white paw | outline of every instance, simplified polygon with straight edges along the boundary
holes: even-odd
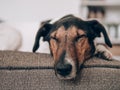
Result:
[[[111,60],[113,57],[112,53],[104,46],[102,45],[97,45],[96,48],[96,54],[98,54],[98,57],[105,58],[103,59]]]
[[[107,50],[103,52],[103,56],[107,59],[109,60],[112,59],[113,55],[112,54],[109,50]]]

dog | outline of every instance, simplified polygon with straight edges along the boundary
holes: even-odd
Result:
[[[103,34],[105,42],[107,46],[112,47],[111,41],[110,40],[103,25],[101,24],[96,20],[85,21],[73,15],[67,15],[55,21],[47,20],[49,21],[44,22],[38,31],[36,36],[35,41],[33,48],[33,52],[37,52],[36,51],[39,47],[39,41],[41,37],[43,37],[43,41],[47,41],[49,44],[50,51],[54,61],[54,65],[55,71],[56,76],[60,79],[72,79],[76,77],[82,64],[88,59],[95,55],[96,54],[102,54],[99,56],[103,56],[107,59],[111,59],[112,55],[110,51],[104,46],[103,45],[95,44],[94,40],[95,40],[96,37],[101,37],[101,33]]]

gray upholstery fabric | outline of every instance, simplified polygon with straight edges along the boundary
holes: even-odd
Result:
[[[3,51],[0,51],[0,90],[120,90],[120,61],[112,60],[113,61],[108,61],[97,58],[95,58],[95,57],[85,62],[85,63],[77,78],[73,80],[60,80],[55,76],[53,68],[53,61],[50,55],[46,54],[31,53],[25,52],[4,51]]]

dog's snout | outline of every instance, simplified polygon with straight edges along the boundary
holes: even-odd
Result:
[[[72,65],[70,64],[57,64],[56,67],[56,72],[62,76],[66,76],[70,74],[72,70]]]

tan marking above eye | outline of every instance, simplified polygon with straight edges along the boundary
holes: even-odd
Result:
[[[58,39],[59,40],[63,38],[64,38],[64,36],[66,32],[65,28],[62,26],[61,27],[56,30],[57,31],[52,32],[50,37],[52,37],[54,39]]]
[[[78,29],[78,34],[81,35],[85,35],[85,33],[82,29]]]
[[[55,37],[57,32],[55,31],[53,32],[52,32],[50,37]]]

